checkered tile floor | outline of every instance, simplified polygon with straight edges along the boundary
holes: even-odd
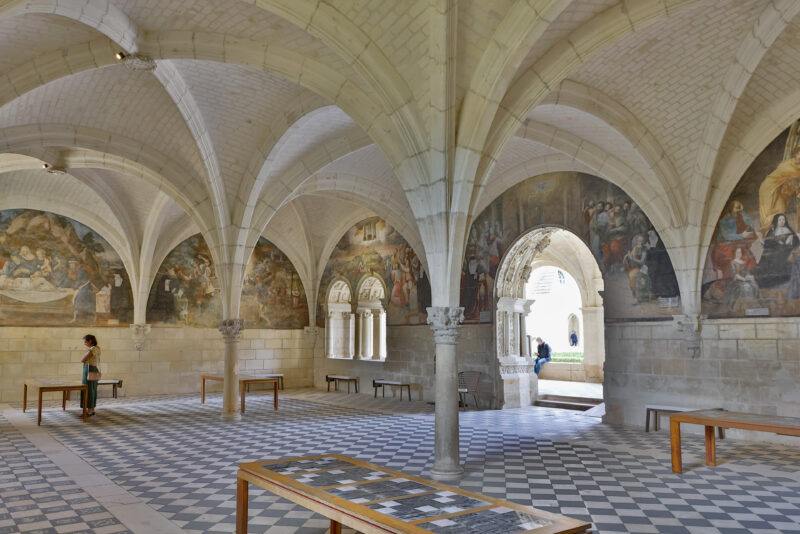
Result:
[[[703,445],[702,436],[684,436],[684,476],[670,471],[668,432],[645,434],[641,429],[612,427],[579,413],[535,407],[517,410],[461,412],[461,455],[467,471],[463,488],[592,522],[595,532],[733,533],[800,532],[800,450],[788,447],[731,440],[718,441],[719,467],[712,468],[702,465]],[[219,418],[221,397],[213,394],[202,406],[197,396],[101,401],[97,415],[84,425],[70,411],[46,410],[43,422],[52,436],[96,467],[100,472],[188,532],[232,532],[234,528],[236,463],[322,453],[339,453],[425,477],[433,463],[433,417],[427,404],[355,395],[288,390],[282,393],[280,411],[272,411],[271,396],[248,395],[248,410],[240,423],[222,423]],[[14,491],[34,502],[39,486],[71,507],[77,506],[65,498],[80,490],[56,470],[49,470],[42,458],[6,425],[1,428],[3,452],[0,464],[0,524],[22,531],[29,527],[10,511]],[[328,520],[256,488],[251,488],[249,532],[323,534],[328,528]],[[30,487],[19,481],[20,474],[39,473]],[[6,492],[9,476],[21,489]],[[44,521],[63,511],[60,507],[57,512],[41,511]],[[106,532],[87,522],[86,531]],[[17,452],[7,456],[6,446]],[[35,425],[35,414],[27,413]]]

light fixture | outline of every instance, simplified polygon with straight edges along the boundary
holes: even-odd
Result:
[[[115,54],[116,59],[122,61],[120,60],[124,60],[127,56],[123,51],[120,51]]]
[[[43,169],[46,170],[51,166],[47,163],[43,163],[42,166]]]
[[[66,174],[66,169],[63,167],[59,167],[53,166],[47,163],[42,163],[42,169],[51,174],[57,175],[61,175]]]

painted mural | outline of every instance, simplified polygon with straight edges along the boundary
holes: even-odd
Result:
[[[621,189],[606,181],[589,175],[573,172],[558,172],[531,178],[511,188],[491,203],[474,221],[470,230],[462,271],[461,304],[465,309],[465,322],[493,322],[492,305],[496,273],[505,252],[520,235],[533,228],[549,225],[564,227],[582,238],[589,247],[604,275],[605,287],[603,297],[606,320],[630,320],[666,317],[678,312],[680,304],[677,280],[665,246],[642,210]]]
[[[751,164],[732,193],[718,221],[711,241],[703,275],[702,298],[703,312],[713,317],[769,316],[800,316],[800,238],[797,233],[800,223],[800,120],[772,142]]]
[[[88,227],[72,219],[52,213],[26,209],[0,210],[0,325],[42,325],[65,324],[104,326],[131,323],[133,312],[133,300],[128,275],[118,254],[101,236]]]
[[[222,305],[219,282],[210,251],[201,234],[196,234],[183,241],[166,256],[158,270],[148,298],[147,315],[147,322],[156,325],[192,326],[197,327],[218,327],[222,317]]]
[[[373,274],[382,279],[386,286],[388,295],[385,304],[388,325],[426,324],[426,308],[431,305],[430,284],[419,259],[413,249],[399,233],[383,219],[373,217],[360,222],[348,230],[335,247],[325,268],[320,284],[318,303],[318,326],[324,326],[323,306],[327,297],[327,290],[333,278],[342,277],[349,281],[352,291],[356,291],[358,283],[365,274]]]
[[[211,254],[201,234],[197,234],[182,242],[167,255],[158,271],[148,299],[147,319],[150,324],[201,327],[217,327],[222,319],[222,305],[219,282]],[[240,307],[240,317],[244,319],[246,328],[263,328],[286,329],[301,328],[308,325],[308,307],[304,289],[295,268],[284,254],[273,244],[265,239],[260,238],[253,251],[246,271]]]
[[[246,328],[298,329],[309,325],[308,304],[305,291],[298,274],[290,260],[273,244],[264,238],[260,238],[249,261],[244,282],[241,306],[241,317],[245,319]]]

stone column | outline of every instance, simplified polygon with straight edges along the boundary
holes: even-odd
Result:
[[[342,331],[345,338],[344,345],[344,356],[353,359],[355,352],[355,318],[354,314],[348,312],[343,314],[343,326]]]
[[[361,346],[360,355],[362,359],[371,359],[373,355],[373,314],[371,310],[366,310],[361,313]]]
[[[326,340],[326,357],[330,358],[330,357],[334,356],[334,312],[328,312],[326,316],[325,334]]]
[[[436,347],[435,392],[435,462],[430,474],[436,480],[458,480],[463,474],[465,469],[460,465],[459,450],[458,388],[456,352],[456,341],[458,326],[463,320],[463,307],[429,307],[427,320],[433,330]]]
[[[520,314],[520,322],[519,326],[520,338],[520,353],[522,357],[531,357],[530,347],[528,343],[528,339],[526,327],[526,317],[530,314],[531,308],[534,302],[533,300],[524,300],[522,303],[522,311]]]
[[[604,320],[604,310],[602,306],[581,307],[582,317],[582,324],[583,328],[582,339],[584,357],[583,362],[584,369],[587,380],[602,382],[604,377],[603,368],[605,359]]]
[[[387,354],[386,345],[386,314],[384,310],[373,310],[373,317],[374,331],[373,344],[374,350],[373,355],[378,357],[380,359],[385,359]]]
[[[244,319],[236,318],[238,319],[225,319],[218,327],[223,336],[225,343],[224,370],[222,419],[225,421],[238,421],[241,417],[238,395],[238,370],[239,340],[241,332],[244,327]]]

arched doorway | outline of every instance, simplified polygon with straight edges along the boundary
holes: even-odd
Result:
[[[498,268],[495,289],[496,309],[495,332],[499,370],[501,399],[500,406],[504,408],[527,406],[537,401],[538,379],[533,370],[531,352],[535,352],[535,344],[529,344],[528,337],[541,335],[530,331],[526,318],[536,301],[525,291],[535,269],[547,266],[556,267],[569,275],[575,282],[580,294],[580,317],[575,317],[583,328],[578,337],[583,347],[583,378],[602,382],[602,372],[605,356],[602,299],[599,292],[603,290],[603,277],[597,262],[588,246],[572,232],[558,227],[540,227],[525,233],[508,249]]]

